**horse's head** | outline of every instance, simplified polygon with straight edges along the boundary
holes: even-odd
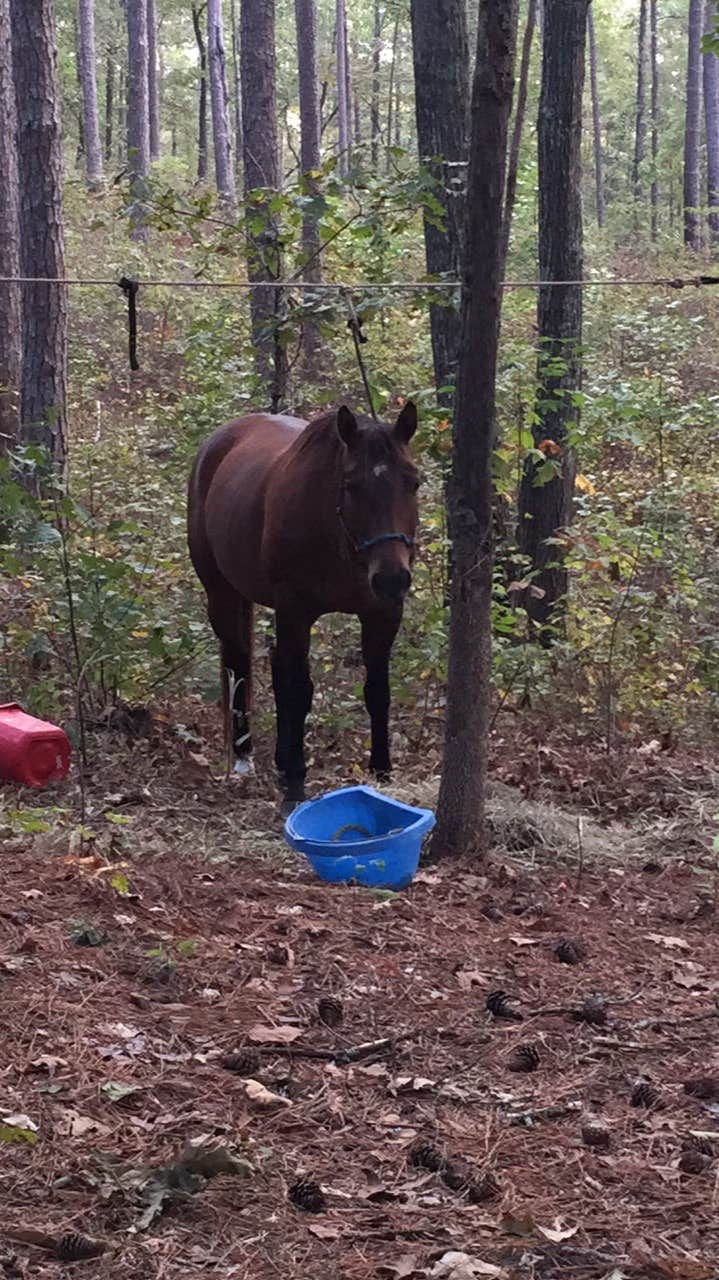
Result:
[[[371,588],[378,601],[392,609],[401,605],[411,586],[411,570],[415,554],[415,537],[418,519],[417,500],[419,477],[409,453],[408,446],[418,424],[414,403],[406,402],[394,425],[379,423],[365,417],[357,417],[344,405],[337,411],[337,431],[343,446],[341,485],[338,506],[339,520],[355,554],[363,561]]]

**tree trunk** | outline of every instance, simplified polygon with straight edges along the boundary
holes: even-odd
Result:
[[[145,239],[147,234],[145,226],[148,175],[150,158],[149,147],[149,91],[147,16],[147,0],[126,0],[128,36],[127,85],[127,143],[131,198],[130,219],[133,238]]]
[[[234,182],[231,141],[228,114],[228,93],[222,19],[222,0],[207,0],[207,34],[209,69],[210,97],[212,117],[216,186],[221,199],[230,208],[234,207],[236,196]]]
[[[81,73],[80,43],[78,25],[77,14],[73,12],[73,27],[75,58],[75,65],[77,92],[77,144],[75,156],[76,167],[81,167],[85,154],[83,92]]]
[[[195,36],[198,49],[199,67],[200,73],[198,99],[198,151],[197,174],[198,181],[206,181],[207,173],[208,142],[207,81],[207,61],[206,48],[200,20],[204,5],[193,3],[192,8],[192,17]]]
[[[115,63],[115,50],[108,47],[106,55],[105,107],[105,127],[104,140],[105,160],[109,166],[112,162],[113,130],[114,116]]]
[[[536,0],[528,0],[527,16],[522,48],[514,122],[511,139],[507,175],[503,231],[503,256],[506,260],[509,244],[513,213],[515,204],[520,151],[528,91],[528,84],[533,40],[536,22]]]
[[[659,235],[659,60],[658,37],[658,18],[656,18],[656,0],[649,0],[649,38],[651,73],[651,237],[654,242]]]
[[[309,176],[319,170],[321,161],[320,144],[320,118],[317,41],[317,0],[295,0],[301,134],[300,164],[308,195],[318,195],[317,178]],[[322,266],[319,254],[320,242],[317,215],[314,210],[306,208],[303,213],[302,232],[302,248],[304,260],[303,279],[310,284],[322,279]],[[314,372],[313,365],[320,343],[320,336],[316,325],[308,319],[303,326],[303,352],[308,373]],[[310,303],[313,295],[308,290],[304,302]]]
[[[232,31],[232,70],[235,144],[234,149],[236,173],[239,179],[242,164],[243,146],[242,113],[240,75],[238,28],[236,0],[230,0],[230,19]]]
[[[703,54],[703,75],[706,141],[708,201],[708,219],[711,244],[716,245],[719,241],[719,61],[714,51],[709,51]],[[716,0],[707,0],[705,30],[708,34],[714,31],[717,12]]]
[[[370,129],[371,161],[373,173],[377,172],[379,153],[380,129],[380,76],[381,64],[380,59],[382,27],[382,17],[379,0],[374,0],[374,18],[372,56],[372,78],[370,112]]]
[[[412,0],[411,11],[414,67],[416,120],[420,163],[429,169],[435,181],[433,193],[443,207],[444,227],[439,229],[428,217],[424,222],[427,273],[433,276],[459,280],[461,271],[464,212],[464,164],[467,158],[467,105],[469,101],[469,60],[465,0]],[[460,316],[451,299],[446,299],[447,305],[430,305],[430,317],[435,383],[439,403],[448,408],[452,404],[461,329]]]
[[[12,69],[10,10],[9,0],[0,0],[0,175],[0,276],[17,277],[20,273],[19,194],[16,143],[16,113]],[[15,438],[18,425],[18,399],[21,347],[21,288],[16,285],[0,285],[0,456],[4,453]]]
[[[399,8],[396,14],[393,32],[392,49],[391,54],[387,108],[387,124],[386,135],[387,157],[387,166],[389,170],[390,149],[393,144],[393,122],[396,66],[399,29],[400,14]]]
[[[634,152],[632,174],[632,183],[635,206],[635,225],[638,224],[638,205],[642,198],[642,187],[643,167],[646,150],[646,92],[648,49],[648,0],[640,0],[637,45],[637,74]]]
[[[155,0],[147,0],[148,63],[148,101],[149,123],[149,157],[151,162],[158,161],[160,154],[160,114],[157,37],[157,21]]]
[[[598,67],[593,5],[590,4],[588,15],[588,34],[590,66],[590,77],[593,131],[593,144],[595,179],[595,207],[597,223],[600,228],[604,226],[605,216],[605,206],[602,141],[601,134],[601,122],[598,83]],[[657,0],[651,0],[654,5]]]
[[[701,248],[700,202],[700,172],[702,61],[701,43],[704,19],[705,0],[689,0],[687,55],[686,102],[684,144],[684,243],[687,248],[697,251]]]
[[[280,190],[277,130],[275,34],[275,0],[243,0],[241,11],[241,77],[244,144],[244,168],[246,193],[253,193],[260,187],[274,192]],[[252,289],[251,300],[252,325],[256,376],[267,392],[271,408],[276,411],[286,394],[287,362],[281,331],[284,303],[280,290],[269,287]],[[265,196],[256,196],[251,200],[248,212],[248,276],[252,282],[270,282],[281,278],[282,260],[277,227]],[[264,224],[258,234],[254,224],[259,214]]]
[[[79,52],[79,70],[82,93],[84,136],[84,147],[88,190],[95,191],[101,189],[103,182],[103,161],[100,137],[97,98],[95,33],[94,0],[79,0],[78,12],[79,24],[78,38]]]
[[[12,57],[17,117],[17,149],[20,202],[20,269],[24,277],[65,278],[65,265],[62,193],[62,156],[53,0],[11,0]],[[66,459],[66,379],[67,289],[63,286],[37,284],[24,286],[23,302],[20,440],[42,445],[61,472]]]
[[[503,273],[503,215],[508,128],[512,99],[518,0],[480,0],[476,63],[474,77],[467,208],[467,244],[463,270],[462,329],[448,509],[453,562],[444,758],[432,852],[445,856],[485,851],[484,813],[491,686],[491,609],[493,549],[492,461],[496,426],[496,376]]]
[[[538,311],[538,377],[537,422],[533,428],[535,446],[544,456],[541,462],[531,457],[520,485],[518,542],[521,550],[528,558],[536,576],[525,599],[529,615],[540,625],[558,621],[558,602],[565,600],[568,582],[561,549],[550,542],[570,523],[574,482],[574,457],[569,436],[580,416],[572,394],[581,388],[582,287],[540,288]],[[581,280],[583,272],[583,243],[581,201],[581,159],[582,109],[588,0],[545,0],[542,79],[538,125],[539,195],[539,280]]]
[[[347,62],[347,32],[345,0],[336,0],[336,82],[339,160],[340,171],[343,176],[347,175],[349,168],[349,155],[350,137]]]

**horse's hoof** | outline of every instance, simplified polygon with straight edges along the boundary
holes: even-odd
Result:
[[[283,821],[286,820],[303,801],[285,798],[280,802],[279,813],[280,817]]]
[[[236,759],[233,767],[232,774],[237,777],[255,777],[255,768],[253,758],[249,757],[240,757]]]

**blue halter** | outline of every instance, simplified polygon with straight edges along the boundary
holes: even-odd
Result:
[[[360,543],[356,543],[354,548],[357,553],[365,551],[378,544],[389,541],[399,541],[409,548],[414,546],[414,539],[410,536],[403,533],[396,533],[386,533],[372,538],[366,539]]]

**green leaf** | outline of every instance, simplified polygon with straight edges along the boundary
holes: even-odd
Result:
[[[131,1095],[141,1091],[140,1087],[135,1085],[127,1084],[117,1081],[109,1080],[102,1084],[101,1088],[101,1092],[107,1096],[112,1102],[116,1103]]]
[[[128,825],[132,823],[132,818],[129,816],[109,811],[104,814],[107,821],[115,825]]]
[[[121,896],[129,896],[130,892],[130,885],[128,879],[121,871],[117,870],[112,875],[109,882],[112,888]]]
[[[38,1141],[38,1134],[31,1130],[18,1125],[7,1124],[0,1121],[0,1142],[11,1144],[23,1144],[34,1146]]]

